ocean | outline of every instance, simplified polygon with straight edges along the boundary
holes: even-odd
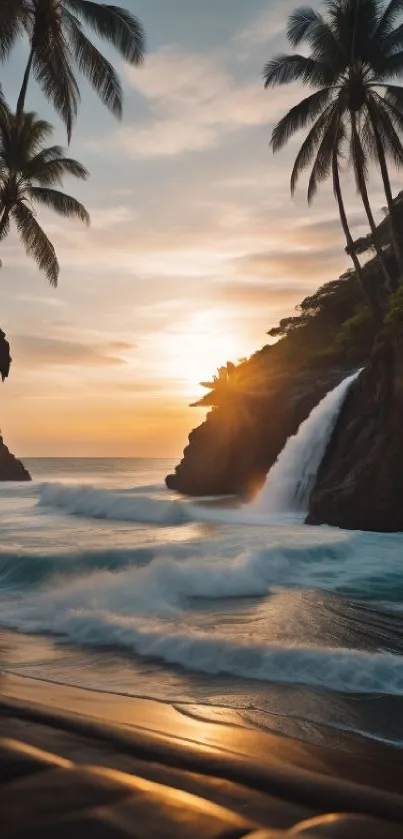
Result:
[[[163,478],[174,467],[170,460],[130,459],[27,459],[25,463],[33,476],[32,484],[0,484],[0,624],[6,631],[0,649],[0,668],[4,671],[45,681],[173,703],[207,717],[211,707],[236,710],[240,725],[281,732],[314,743],[334,743],[345,732],[390,743],[402,744],[403,678],[403,534],[374,534],[303,525],[303,511],[288,513],[266,508],[267,486],[257,503],[242,506],[230,499],[186,499],[167,491]]]

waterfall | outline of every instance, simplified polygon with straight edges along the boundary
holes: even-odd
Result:
[[[257,511],[272,513],[307,512],[310,495],[314,487],[317,473],[333,431],[342,405],[352,382],[357,378],[361,370],[345,379],[335,388],[327,394],[300,426],[296,434],[288,439],[285,446],[268,474],[265,485],[252,505]]]

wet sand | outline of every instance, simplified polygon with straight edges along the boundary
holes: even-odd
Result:
[[[403,753],[399,749],[376,744],[359,737],[339,735],[331,748],[313,747],[289,738],[245,727],[238,714],[227,710],[194,706],[183,708],[159,702],[124,697],[73,687],[54,685],[34,679],[4,674],[1,681],[0,718],[0,736],[13,738],[80,763],[93,763],[130,772],[207,796],[215,801],[243,812],[258,812],[263,824],[267,810],[273,826],[273,809],[277,811],[276,826],[282,826],[321,811],[338,810],[367,813],[384,817],[392,811],[395,820],[403,821]],[[287,815],[279,803],[287,801]]]

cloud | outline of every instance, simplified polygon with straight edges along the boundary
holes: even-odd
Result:
[[[261,11],[250,24],[250,26],[245,29],[237,36],[236,40],[245,47],[255,47],[272,42],[280,36],[285,35],[288,15],[295,9],[295,0],[283,0],[278,4],[271,2],[268,8]],[[318,0],[315,0],[309,4],[314,8],[319,5]]]
[[[112,353],[128,352],[133,349],[133,345],[123,342],[110,342],[104,345],[96,344],[92,346],[77,342],[54,338],[48,338],[31,335],[21,335],[17,334],[10,337],[13,357],[26,368],[56,366],[97,366],[120,365],[125,363],[124,359],[120,358]]]
[[[253,308],[287,306],[297,301],[301,301],[311,290],[311,287],[298,285],[289,286],[283,285],[275,285],[269,282],[250,282],[233,281],[217,284],[217,292],[218,298],[223,298],[227,303],[249,308]]]
[[[236,259],[233,263],[238,274],[243,276],[250,275],[254,277],[269,278],[275,276],[287,278],[296,278],[300,280],[312,280],[312,282],[325,282],[341,273],[343,266],[343,252],[339,244],[335,244],[319,251],[308,247],[287,251],[270,250],[252,254]],[[345,255],[346,264],[348,259]]]
[[[187,151],[198,151],[212,148],[218,145],[223,137],[228,137],[238,130],[271,123],[295,98],[295,90],[270,91],[270,97],[264,89],[258,73],[255,80],[240,82],[227,68],[231,56],[188,53],[173,47],[166,47],[148,56],[146,64],[141,73],[129,67],[127,71],[130,83],[147,102],[149,107],[149,118],[133,126],[122,127],[117,134],[118,143],[130,157],[166,157],[175,156]]]

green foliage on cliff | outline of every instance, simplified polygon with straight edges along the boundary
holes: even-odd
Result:
[[[403,287],[401,284],[399,288],[391,298],[388,312],[385,318],[385,330],[388,332],[403,332]]]
[[[270,329],[268,333],[273,341],[255,353],[250,358],[235,365],[230,362],[219,370],[211,381],[202,383],[210,391],[194,405],[205,407],[222,407],[231,400],[260,398],[265,391],[269,391],[278,378],[296,371],[339,366],[349,368],[364,363],[371,351],[377,332],[377,326],[367,305],[363,300],[360,286],[353,271],[348,271],[339,278],[320,287],[314,294],[307,297],[297,306],[294,314],[281,320],[278,325]],[[402,324],[403,320],[403,296],[401,300]]]

